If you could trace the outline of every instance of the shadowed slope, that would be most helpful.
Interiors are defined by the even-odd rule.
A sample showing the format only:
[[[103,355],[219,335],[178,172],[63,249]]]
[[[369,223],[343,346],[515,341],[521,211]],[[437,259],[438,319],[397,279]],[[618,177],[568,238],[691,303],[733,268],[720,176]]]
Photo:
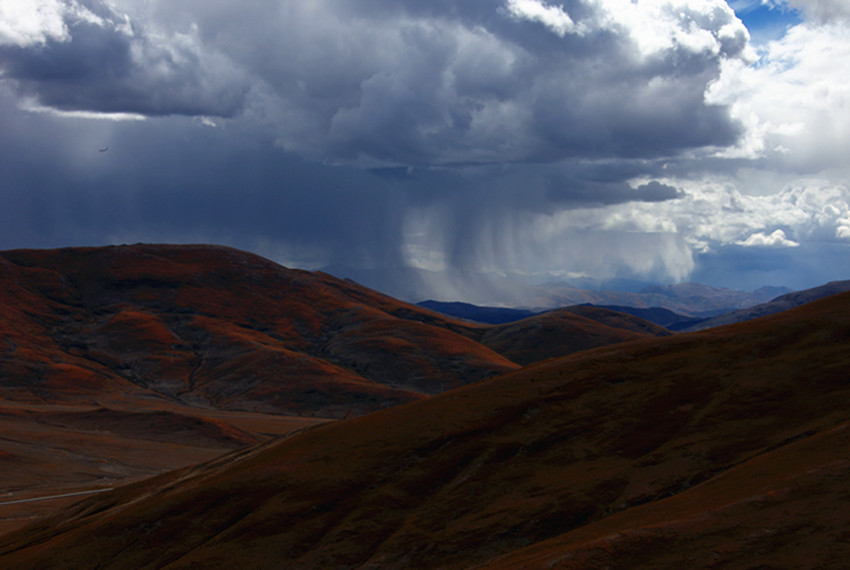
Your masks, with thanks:
[[[628,314],[590,306],[575,306],[546,312],[511,323],[492,327],[481,336],[482,343],[515,362],[525,365],[549,358],[558,357],[589,349],[638,339],[650,336],[666,336],[672,333],[663,328]]]
[[[107,488],[212,459],[232,449],[321,423],[325,420],[243,412],[192,408],[175,404],[137,400],[131,409],[107,408],[80,405],[36,404],[0,402],[0,534],[9,531],[79,499],[72,496],[43,500],[38,498]]]
[[[820,507],[819,498],[845,499],[849,485],[846,470],[850,353],[850,295],[844,294],[760,320],[699,333],[632,342],[546,362],[426,400],[313,429],[285,441],[243,451],[196,468],[179,471],[86,500],[48,520],[0,539],[0,564],[18,568],[228,568],[233,566],[267,568],[467,568],[513,552],[521,558],[506,560],[505,565],[572,555],[571,545],[601,540],[599,548],[615,550],[615,561],[623,562],[631,549],[638,549],[645,564],[677,558],[664,547],[686,545],[689,521],[676,518],[743,514],[741,525],[726,538],[721,523],[705,524],[700,549],[720,547],[723,556],[739,554],[760,538],[737,535],[757,528],[758,492],[779,521],[786,499],[793,512]],[[811,564],[805,557],[816,540],[824,557],[841,554],[850,521],[837,516],[827,537],[793,534],[804,546],[786,548],[788,566]],[[663,525],[659,532],[638,530],[645,522]],[[684,530],[669,541],[663,532]],[[608,535],[626,528],[625,539]],[[586,529],[586,539],[569,535]],[[519,551],[538,543],[540,551]]]
[[[815,435],[801,434],[800,439],[751,459],[708,481],[678,495],[626,511],[488,563],[480,567],[496,570],[539,568],[567,569],[652,567],[680,570],[685,562],[693,568],[719,567],[733,569],[770,568],[845,568],[850,552],[847,506],[850,501],[850,423],[844,423]]]
[[[0,504],[0,523],[0,533],[74,498],[22,503],[17,501],[108,487],[207,460],[231,449],[318,423],[316,418],[340,418],[422,398],[432,393],[518,367],[459,332],[477,334],[476,327],[443,318],[327,275],[287,269],[257,256],[220,246],[136,246],[0,252],[0,481]]]

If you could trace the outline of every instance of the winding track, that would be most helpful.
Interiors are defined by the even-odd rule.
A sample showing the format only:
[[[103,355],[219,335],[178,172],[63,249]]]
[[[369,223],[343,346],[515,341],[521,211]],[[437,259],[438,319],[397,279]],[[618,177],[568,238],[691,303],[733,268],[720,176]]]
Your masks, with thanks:
[[[105,488],[99,489],[85,491],[81,491],[61,494],[38,497],[34,497],[0,502],[0,506],[23,503],[41,501],[75,496],[92,494],[110,491],[113,489],[111,488]]]

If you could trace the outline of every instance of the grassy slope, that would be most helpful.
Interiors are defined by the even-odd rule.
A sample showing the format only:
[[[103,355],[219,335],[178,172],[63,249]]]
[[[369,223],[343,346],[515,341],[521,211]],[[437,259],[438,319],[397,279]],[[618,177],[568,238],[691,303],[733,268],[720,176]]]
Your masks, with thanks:
[[[563,356],[581,351],[652,336],[666,336],[672,333],[663,328],[631,315],[601,308],[576,306],[546,312],[511,323],[489,327],[481,337],[481,342],[495,351],[522,365],[526,365],[550,358]]]
[[[513,363],[453,329],[465,332],[475,329],[326,275],[287,269],[259,257],[227,248],[203,246],[139,246],[3,252],[0,256],[0,301],[15,308],[0,319],[5,346],[0,346],[0,370],[7,379],[2,391],[3,398],[36,402],[69,401],[97,404],[96,398],[154,397],[207,407],[342,417],[412,400],[518,367]]]
[[[476,330],[327,275],[286,269],[256,256],[219,246],[137,246],[0,252],[0,402],[0,502],[107,487],[211,459],[231,449],[317,423],[422,398],[428,393],[518,367],[462,334]],[[10,530],[76,498],[0,505],[0,532]]]
[[[232,567],[287,568],[463,568],[490,562],[494,568],[552,563],[571,568],[569,559],[627,564],[633,554],[644,564],[681,562],[695,552],[744,562],[789,538],[783,554],[790,567],[812,565],[812,552],[826,560],[843,555],[850,525],[831,502],[848,498],[847,438],[850,356],[850,295],[844,294],[763,319],[699,333],[632,342],[552,360],[435,397],[307,431],[284,441],[238,452],[209,464],[168,474],[86,500],[53,517],[0,539],[0,565],[19,568],[228,568]],[[830,528],[827,534],[807,533],[804,524],[813,519]],[[754,543],[765,549],[747,554]],[[825,514],[807,515],[823,506]]]

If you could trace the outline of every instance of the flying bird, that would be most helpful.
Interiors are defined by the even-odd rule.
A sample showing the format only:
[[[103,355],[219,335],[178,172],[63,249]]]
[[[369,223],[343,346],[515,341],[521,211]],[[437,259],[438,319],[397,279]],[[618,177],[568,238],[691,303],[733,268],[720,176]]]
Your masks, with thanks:
[[[109,148],[107,145],[105,148],[99,149],[99,152],[103,153],[109,150]]]

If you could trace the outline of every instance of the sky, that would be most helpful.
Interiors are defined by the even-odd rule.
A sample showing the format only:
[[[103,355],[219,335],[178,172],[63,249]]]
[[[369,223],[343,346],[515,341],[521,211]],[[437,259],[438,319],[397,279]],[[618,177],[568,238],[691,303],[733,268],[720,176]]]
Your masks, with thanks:
[[[799,289],[850,277],[850,0],[829,0],[241,0],[0,0],[0,249],[138,243],[216,243],[252,251],[290,267],[328,269],[400,296],[481,302],[488,282],[543,282],[582,277],[671,283],[689,281],[747,290],[769,285]]]

